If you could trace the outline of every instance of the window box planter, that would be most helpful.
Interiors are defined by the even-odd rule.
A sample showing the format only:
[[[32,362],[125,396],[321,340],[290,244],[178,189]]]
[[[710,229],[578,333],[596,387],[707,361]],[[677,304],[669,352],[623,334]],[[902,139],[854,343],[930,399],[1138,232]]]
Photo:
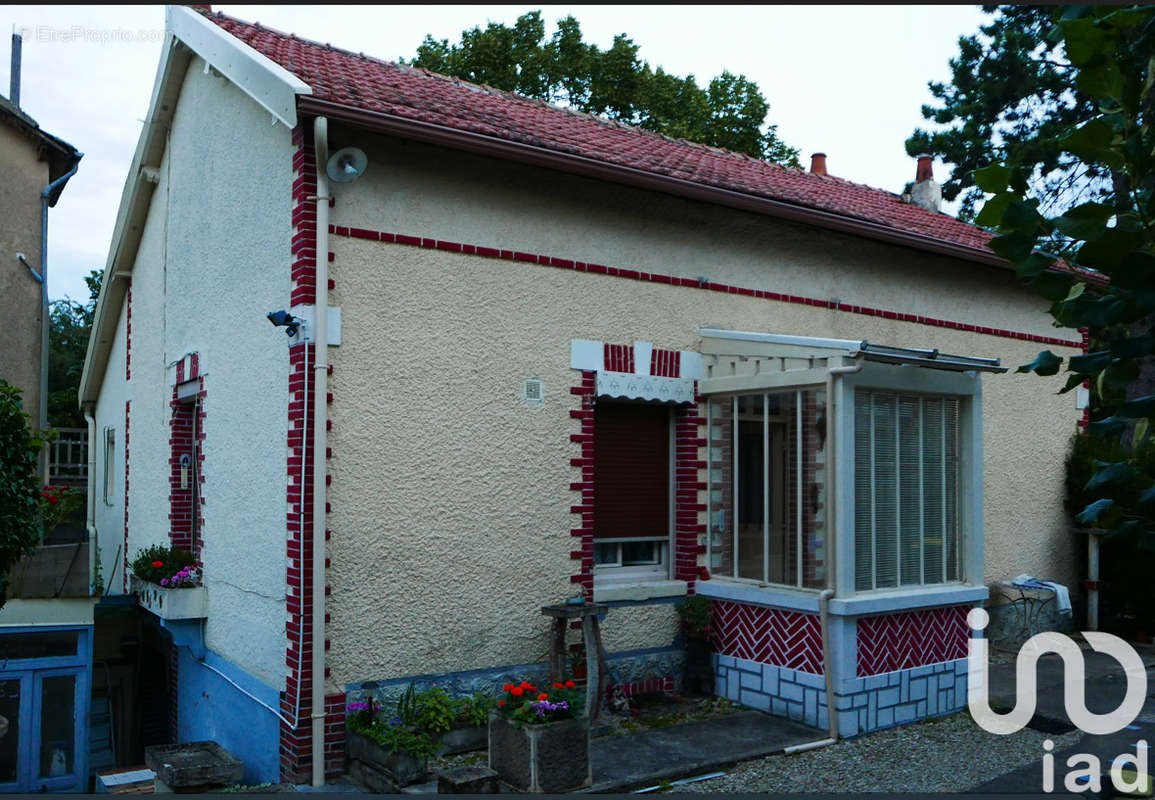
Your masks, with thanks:
[[[464,723],[454,723],[452,727],[441,735],[440,740],[441,744],[438,755],[450,755],[467,752],[486,749],[488,742],[488,726],[471,725]]]
[[[177,588],[167,588],[141,579],[134,574],[130,578],[131,591],[137,596],[139,604],[162,619],[174,620],[203,618],[207,616],[207,592],[205,586]]]
[[[427,758],[417,757],[407,752],[391,753],[377,742],[361,733],[349,732],[347,741],[350,763],[350,775],[372,793],[395,793],[402,787],[426,780],[428,773]]]
[[[569,719],[541,725],[519,724],[497,714],[491,714],[488,728],[490,768],[498,772],[502,780],[519,790],[537,793],[553,793],[566,792],[590,786],[592,782],[589,753],[590,731],[584,720]]]

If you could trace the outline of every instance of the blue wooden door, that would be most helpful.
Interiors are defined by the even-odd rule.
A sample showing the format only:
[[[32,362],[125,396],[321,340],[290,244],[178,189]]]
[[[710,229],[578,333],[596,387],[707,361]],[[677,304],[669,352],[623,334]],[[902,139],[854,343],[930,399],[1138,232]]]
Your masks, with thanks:
[[[75,629],[66,631],[6,631],[0,637],[0,654],[12,656],[0,661],[0,762],[0,792],[86,792],[88,787],[87,716],[90,675],[90,630]]]

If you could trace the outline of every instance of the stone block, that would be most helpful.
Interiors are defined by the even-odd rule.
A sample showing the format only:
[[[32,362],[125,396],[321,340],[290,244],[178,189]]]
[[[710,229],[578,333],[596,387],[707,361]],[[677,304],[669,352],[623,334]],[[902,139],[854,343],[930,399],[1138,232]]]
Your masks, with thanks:
[[[788,718],[793,721],[800,722],[804,721],[804,707],[802,703],[792,703],[788,703]]]
[[[913,701],[924,700],[927,695],[927,687],[925,678],[919,678],[910,680],[908,695],[906,699]]]
[[[789,701],[798,702],[802,702],[804,695],[803,687],[799,686],[798,684],[781,681],[779,685],[779,689],[777,696],[781,697]]]
[[[716,676],[715,681],[715,695],[719,697],[727,697],[727,682],[724,676]]]
[[[805,690],[804,701],[804,713],[803,718],[806,724],[817,727],[818,719],[818,692],[809,688]]]
[[[898,687],[894,687],[879,691],[877,694],[877,703],[879,708],[885,708],[897,705],[900,701],[900,695]]]
[[[778,695],[780,669],[772,665],[762,665],[762,691],[770,695]]]
[[[857,736],[859,733],[858,714],[853,711],[843,711],[838,713],[839,735],[846,738]]]
[[[825,689],[825,676],[821,674],[816,674],[800,671],[796,671],[794,681],[800,685],[816,689]]]
[[[771,713],[776,716],[784,717],[788,716],[788,705],[786,701],[779,697],[773,697],[771,700]]]
[[[884,672],[883,674],[871,676],[865,678],[863,687],[865,691],[874,691],[888,687],[888,675]]]
[[[853,697],[847,695],[835,694],[835,707],[837,711],[847,710],[851,708],[853,704]]]
[[[743,689],[740,695],[742,704],[767,713],[771,712],[771,696],[757,691]]]
[[[745,672],[740,673],[740,685],[743,690],[747,690],[762,691],[762,682],[761,675]]]
[[[438,774],[437,783],[437,793],[460,794],[477,794],[500,793],[499,774],[490,768],[481,766],[464,766],[448,770]]]
[[[921,677],[929,675],[933,673],[933,668],[929,666],[922,666],[909,670],[910,676],[913,678]]]
[[[879,709],[877,713],[877,728],[884,728],[893,726],[894,722],[894,710],[890,708]]]
[[[863,708],[867,707],[869,695],[864,692],[854,696],[853,701],[853,706],[857,708]]]
[[[916,720],[916,708],[915,704],[906,704],[898,706],[893,709],[894,717],[895,724],[904,724]]]

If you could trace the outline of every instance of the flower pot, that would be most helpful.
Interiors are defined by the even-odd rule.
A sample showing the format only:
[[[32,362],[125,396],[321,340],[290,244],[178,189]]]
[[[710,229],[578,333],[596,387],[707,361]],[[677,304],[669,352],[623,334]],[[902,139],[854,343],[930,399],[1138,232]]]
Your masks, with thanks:
[[[352,763],[350,772],[373,793],[392,793],[401,787],[426,780],[428,774],[427,759],[404,752],[393,753],[369,737],[357,732],[348,732],[348,755]]]
[[[566,792],[590,786],[592,782],[589,754],[590,738],[589,728],[583,720],[570,719],[539,725],[518,723],[494,713],[489,720],[489,766],[500,774],[501,779],[518,790],[537,793],[553,793]]]
[[[443,733],[440,738],[440,743],[439,755],[448,755],[486,749],[488,741],[488,726],[463,723],[454,723],[450,730]]]
[[[192,619],[207,617],[207,595],[205,586],[174,588],[168,588],[143,580],[135,575],[130,575],[130,589],[136,595],[140,606],[163,619]]]

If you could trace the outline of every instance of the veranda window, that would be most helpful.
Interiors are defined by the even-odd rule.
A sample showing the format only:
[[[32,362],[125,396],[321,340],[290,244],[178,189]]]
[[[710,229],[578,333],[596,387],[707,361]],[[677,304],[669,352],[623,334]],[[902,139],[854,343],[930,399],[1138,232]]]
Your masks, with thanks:
[[[825,583],[826,539],[826,399],[824,390],[808,389],[737,395],[710,399],[708,416],[711,567],[717,574],[774,584],[805,588],[819,588]]]
[[[958,487],[959,483],[959,402],[957,398],[859,389],[854,394],[855,587],[858,591],[954,581],[959,579]]]

